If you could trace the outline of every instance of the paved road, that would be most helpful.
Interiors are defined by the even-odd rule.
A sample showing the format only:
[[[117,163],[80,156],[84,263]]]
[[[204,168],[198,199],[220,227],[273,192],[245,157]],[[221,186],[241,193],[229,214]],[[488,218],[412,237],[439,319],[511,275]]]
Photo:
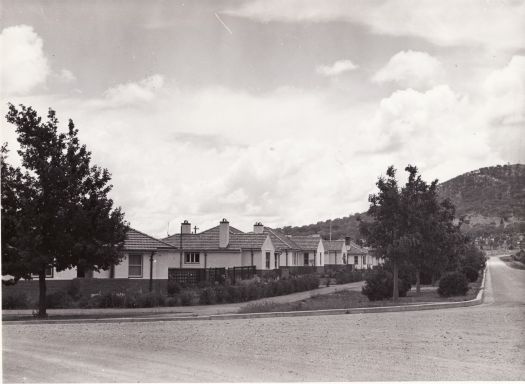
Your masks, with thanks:
[[[243,320],[97,324],[42,325],[3,325],[3,377],[6,382],[24,381],[83,382],[143,381],[150,382],[181,381],[301,381],[434,380],[525,380],[525,271],[512,269],[497,259],[491,258],[487,277],[487,303],[477,307],[415,312],[284,318],[248,319]]]

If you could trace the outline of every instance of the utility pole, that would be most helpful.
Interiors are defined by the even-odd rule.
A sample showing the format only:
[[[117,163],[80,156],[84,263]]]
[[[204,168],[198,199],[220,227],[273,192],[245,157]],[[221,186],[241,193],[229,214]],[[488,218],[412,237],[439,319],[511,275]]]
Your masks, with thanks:
[[[153,288],[153,272],[154,256],[155,252],[153,250],[150,255],[150,267],[149,286],[149,292],[152,292]]]
[[[181,222],[180,231],[180,269],[182,269],[183,250],[182,245],[183,247],[183,238],[182,240],[183,234],[182,228],[182,224]]]

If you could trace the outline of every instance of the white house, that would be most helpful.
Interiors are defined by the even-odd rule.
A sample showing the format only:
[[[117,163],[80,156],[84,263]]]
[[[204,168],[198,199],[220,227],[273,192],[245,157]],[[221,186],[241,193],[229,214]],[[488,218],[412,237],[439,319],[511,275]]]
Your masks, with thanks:
[[[326,256],[325,265],[342,265],[348,263],[347,256],[346,251],[347,253],[347,248],[344,240],[325,240],[324,244]]]
[[[290,237],[278,232],[272,228],[266,227],[261,223],[257,221],[254,225],[253,233],[261,233],[268,234],[275,248],[275,255],[276,268],[285,267],[302,266],[302,259],[300,259],[300,247],[292,241]]]
[[[278,268],[278,261],[275,257],[275,247],[268,233],[245,233],[230,226],[228,221],[223,219],[218,226],[199,233],[191,233],[191,224],[186,221],[181,225],[181,233],[167,237],[163,240],[172,246],[175,261],[175,268],[226,268],[246,266],[255,266],[257,270],[270,270]]]
[[[325,251],[323,241],[320,235],[311,235],[309,236],[291,236],[290,239],[297,247],[300,251],[299,252],[299,258],[298,262],[300,266],[305,266],[324,267],[325,261]]]
[[[348,264],[354,265],[354,269],[368,269],[372,268],[381,264],[381,260],[373,254],[372,250],[368,248],[359,246],[359,245],[347,239],[347,244],[346,244]]]
[[[170,244],[154,238],[135,229],[130,228],[127,233],[123,249],[123,257],[120,263],[107,270],[95,271],[86,272],[84,276],[80,276],[76,268],[67,269],[63,271],[57,272],[55,268],[49,268],[46,275],[46,280],[70,280],[79,277],[87,277],[96,279],[121,278],[144,279],[167,279],[167,268],[176,266],[173,249]]]

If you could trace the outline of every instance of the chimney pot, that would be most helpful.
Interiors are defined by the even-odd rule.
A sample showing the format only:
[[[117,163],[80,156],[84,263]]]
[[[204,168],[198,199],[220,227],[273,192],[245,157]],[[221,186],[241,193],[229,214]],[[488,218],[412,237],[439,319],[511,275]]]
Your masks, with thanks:
[[[188,222],[188,220],[184,220],[181,224],[181,234],[191,234],[191,223]]]
[[[223,218],[219,225],[219,247],[221,248],[225,248],[228,246],[229,242],[230,231],[229,230],[229,222],[225,219]]]
[[[254,224],[253,231],[253,232],[257,234],[261,234],[264,233],[264,227],[262,223],[261,222],[257,222]]]

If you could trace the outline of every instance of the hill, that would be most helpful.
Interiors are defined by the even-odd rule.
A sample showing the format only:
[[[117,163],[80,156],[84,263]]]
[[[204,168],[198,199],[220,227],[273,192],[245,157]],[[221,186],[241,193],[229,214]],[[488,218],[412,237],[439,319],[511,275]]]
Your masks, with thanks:
[[[478,169],[461,175],[439,184],[439,194],[442,199],[449,198],[456,207],[457,217],[463,219],[462,230],[475,236],[486,235],[505,232],[512,233],[525,231],[525,165],[517,164],[513,165],[500,165]],[[280,229],[285,233],[296,235],[316,233],[327,239],[330,235],[330,221],[332,239],[342,238],[347,235],[355,239],[360,239],[359,226],[359,220],[371,220],[365,213],[357,213],[349,216],[296,227],[287,226]]]

